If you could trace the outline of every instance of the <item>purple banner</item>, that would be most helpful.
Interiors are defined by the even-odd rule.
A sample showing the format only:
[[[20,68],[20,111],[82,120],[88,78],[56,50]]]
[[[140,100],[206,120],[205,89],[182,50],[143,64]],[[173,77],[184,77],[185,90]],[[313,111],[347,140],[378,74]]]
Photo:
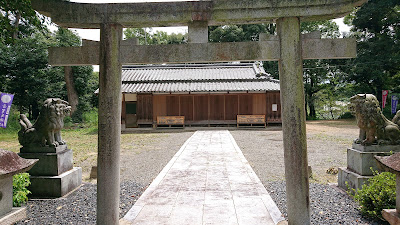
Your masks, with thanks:
[[[396,114],[398,102],[399,98],[395,95],[392,95],[391,100],[391,110],[392,114]]]
[[[6,128],[10,110],[12,103],[14,95],[10,94],[2,93],[0,95],[0,127],[5,128]]]

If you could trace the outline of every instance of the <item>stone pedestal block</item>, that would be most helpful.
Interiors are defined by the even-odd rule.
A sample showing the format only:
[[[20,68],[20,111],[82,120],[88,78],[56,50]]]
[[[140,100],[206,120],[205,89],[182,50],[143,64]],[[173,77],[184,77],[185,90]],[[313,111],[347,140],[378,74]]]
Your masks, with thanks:
[[[56,147],[51,146],[47,146],[37,147],[36,146],[30,147],[24,147],[20,148],[20,152],[23,153],[56,153],[65,152],[63,151],[67,150],[67,145],[60,145]]]
[[[29,171],[31,184],[28,189],[33,193],[29,197],[38,198],[55,198],[63,196],[74,190],[82,184],[82,169],[78,167],[74,168],[73,165],[73,153],[71,149],[68,149],[67,145],[61,145],[56,147],[51,147],[47,146],[43,147],[22,147],[19,155],[24,158],[31,159],[39,159],[39,162]]]
[[[352,146],[353,149],[358,150],[364,152],[400,152],[400,145],[366,145],[366,146],[364,145],[353,143]]]
[[[30,184],[29,189],[32,193],[30,197],[37,198],[54,198],[61,197],[65,195],[74,190],[82,184],[82,169],[79,167],[74,167],[73,169],[66,172],[60,175],[56,176],[30,176],[31,186]]]
[[[377,155],[382,156],[389,155],[396,152],[400,152],[400,145],[375,145],[365,146],[358,144],[353,143],[352,148],[347,149],[347,168],[339,168],[338,177],[338,186],[346,190],[347,190],[346,181],[350,188],[355,189],[360,189],[364,183],[367,183],[369,178],[373,177],[373,171],[379,170],[377,163],[373,156]]]
[[[338,186],[346,190],[347,190],[347,185],[350,189],[356,189],[354,190],[361,189],[361,188],[363,184],[368,182],[368,179],[374,177],[372,176],[363,176],[354,172],[351,171],[344,167],[342,167],[338,169]]]
[[[19,155],[24,158],[29,159],[39,159],[39,162],[28,172],[32,176],[56,176],[73,169],[73,165],[72,150],[66,148],[62,151],[57,153],[20,153]],[[45,147],[44,149],[49,149]]]
[[[348,169],[355,172],[356,173],[363,176],[372,176],[374,171],[378,170],[377,162],[374,158],[375,155],[383,156],[390,155],[390,152],[386,152],[382,151],[378,152],[371,152],[361,151],[354,149],[348,149],[347,152],[347,161]]]

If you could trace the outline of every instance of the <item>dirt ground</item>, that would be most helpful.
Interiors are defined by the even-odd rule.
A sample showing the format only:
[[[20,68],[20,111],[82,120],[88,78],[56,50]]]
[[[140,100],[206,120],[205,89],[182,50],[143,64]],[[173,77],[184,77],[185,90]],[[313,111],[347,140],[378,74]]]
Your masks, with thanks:
[[[345,167],[347,164],[347,148],[351,147],[352,142],[358,135],[358,128],[354,121],[343,120],[337,121],[307,121],[307,133],[308,163],[311,166],[312,172],[311,182],[324,183],[337,183],[337,171],[338,167]],[[262,181],[265,182],[284,179],[284,165],[283,142],[283,137],[281,129],[270,130],[251,130],[245,131],[239,130],[231,131],[234,138],[252,167]]]

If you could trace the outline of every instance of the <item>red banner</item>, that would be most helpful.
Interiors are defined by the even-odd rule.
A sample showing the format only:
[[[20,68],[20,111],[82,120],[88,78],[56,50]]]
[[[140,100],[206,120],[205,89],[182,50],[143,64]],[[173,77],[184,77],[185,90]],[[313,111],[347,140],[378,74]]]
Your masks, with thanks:
[[[387,97],[389,92],[388,90],[382,90],[382,109],[384,109],[386,104]]]

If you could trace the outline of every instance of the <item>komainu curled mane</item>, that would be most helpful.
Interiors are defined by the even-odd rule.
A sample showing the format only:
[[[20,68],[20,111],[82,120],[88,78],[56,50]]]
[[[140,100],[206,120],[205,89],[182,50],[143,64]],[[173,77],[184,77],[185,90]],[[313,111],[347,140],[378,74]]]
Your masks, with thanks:
[[[356,116],[357,124],[360,129],[360,133],[359,138],[354,142],[365,145],[378,144],[400,144],[400,130],[398,125],[389,120],[383,115],[380,107],[379,106],[379,102],[374,95],[370,94],[358,94],[350,98],[350,104],[349,108],[352,113]]]
[[[71,109],[68,102],[65,101],[58,98],[50,98],[45,101],[41,110],[38,119],[33,126],[25,115],[21,114],[19,122],[21,126],[21,130],[19,131],[18,136],[19,141],[22,146],[49,146],[56,147],[67,143],[62,139],[61,134],[61,130],[64,125],[64,117],[70,113]]]

